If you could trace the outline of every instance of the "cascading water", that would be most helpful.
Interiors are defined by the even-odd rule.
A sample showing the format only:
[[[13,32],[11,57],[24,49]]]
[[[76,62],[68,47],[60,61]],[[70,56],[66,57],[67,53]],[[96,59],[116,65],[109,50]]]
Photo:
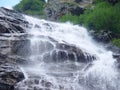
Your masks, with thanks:
[[[29,57],[31,63],[33,63],[22,67],[23,68],[25,72],[27,77],[26,78],[22,83],[20,83],[16,86],[16,90],[120,90],[118,73],[116,68],[115,65],[115,60],[112,56],[112,52],[105,50],[103,46],[96,43],[95,43],[89,35],[86,29],[77,25],[73,25],[69,23],[58,23],[42,20],[36,19],[28,16],[24,16],[29,22],[31,26],[28,31],[28,32],[31,36],[30,40],[31,44],[31,54]]]

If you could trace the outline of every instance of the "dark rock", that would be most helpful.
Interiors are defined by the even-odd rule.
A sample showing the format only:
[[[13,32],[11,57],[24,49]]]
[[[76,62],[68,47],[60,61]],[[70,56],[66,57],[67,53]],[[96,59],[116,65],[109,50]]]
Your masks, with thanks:
[[[67,55],[68,53],[68,58],[71,60],[81,62],[88,62],[96,59],[96,56],[92,55],[91,55],[88,53],[84,52],[80,49],[77,47],[73,45],[65,44],[59,44],[61,45],[57,45],[57,48],[61,49],[66,50]],[[66,54],[64,54],[65,56],[66,58]]]
[[[75,0],[75,2],[79,3],[83,0]]]
[[[41,80],[41,82],[42,86],[47,87],[47,88],[52,86],[52,83],[44,80]]]
[[[51,20],[58,20],[64,15],[68,13],[70,13],[74,15],[78,15],[83,14],[84,10],[85,9],[81,6],[77,4],[72,4],[75,3],[82,2],[79,0],[75,1],[69,0],[71,1],[66,1],[58,0],[60,1],[52,0],[48,0],[50,1],[46,4],[48,4],[45,10],[45,12],[47,16],[48,19]]]
[[[113,54],[113,58],[117,60],[116,61],[115,63],[117,68],[120,69],[120,53],[116,54]]]
[[[19,82],[23,80],[24,79],[24,75],[20,69],[16,66],[12,64],[6,64],[8,63],[0,65],[0,90],[14,90],[14,85]]]
[[[0,25],[1,29],[0,27],[0,33],[14,33],[18,32],[23,33],[27,31],[25,30],[27,25],[28,25],[28,22],[24,20],[26,19],[22,16],[23,15],[13,10],[8,9],[1,7],[0,10]]]
[[[39,84],[39,80],[37,79],[34,80],[35,84]]]
[[[29,59],[24,58],[20,56],[14,55],[8,55],[7,58],[10,62],[11,59],[11,63],[12,62],[19,65],[25,65],[30,63],[29,60]],[[7,60],[7,62],[8,62],[8,61]]]
[[[69,60],[75,62],[79,62],[86,63],[90,62],[94,60],[96,60],[96,56],[94,55],[92,55],[86,52],[84,52],[80,49],[77,47],[76,46],[64,43],[54,43],[56,46],[56,48],[52,48],[51,51],[50,51],[46,53],[44,53],[43,60],[43,61],[48,62],[63,62]]]
[[[90,32],[93,37],[93,39],[94,39],[99,42],[107,43],[110,42],[113,36],[111,32],[110,31],[106,31],[102,30],[100,32],[92,31],[90,31]]]
[[[72,15],[75,15],[80,16],[78,15],[83,14],[85,9],[80,7],[78,7],[70,9],[70,11]]]
[[[68,60],[67,52],[63,51],[58,51],[58,60],[63,62],[64,61]]]
[[[114,5],[120,0],[108,0],[108,2]]]
[[[14,86],[1,83],[0,84],[0,89],[3,90],[14,90]]]
[[[55,49],[52,53],[52,57],[51,55],[53,61],[58,62],[58,56],[57,58],[58,54],[57,56],[58,53]]]
[[[76,60],[75,59],[75,54],[72,52],[68,52],[68,56],[70,61]]]
[[[120,54],[113,54],[113,58],[120,58]]]

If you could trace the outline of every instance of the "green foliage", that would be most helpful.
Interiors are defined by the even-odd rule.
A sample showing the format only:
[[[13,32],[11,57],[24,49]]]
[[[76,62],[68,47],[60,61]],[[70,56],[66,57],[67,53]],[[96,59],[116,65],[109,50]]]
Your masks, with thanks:
[[[120,33],[120,11],[119,13],[120,9],[120,3],[117,3],[117,4],[113,6],[107,2],[103,2],[96,4],[94,8],[95,9],[87,9],[83,15],[81,15],[80,19],[81,23],[85,23],[83,24],[88,27],[90,29],[99,30],[97,31],[102,30],[109,30],[113,32],[114,33]]]
[[[20,3],[13,7],[15,10],[22,12],[26,14],[36,15],[40,15],[44,14],[43,9],[44,9],[45,1],[43,0],[22,0]]]
[[[120,47],[120,39],[113,39],[112,42],[113,44],[119,47]]]
[[[78,16],[74,16],[70,14],[67,14],[61,17],[60,21],[66,22],[64,21],[70,21],[76,24],[82,24],[86,26],[86,27],[90,29],[97,30],[99,32],[100,30],[104,30],[108,31],[107,30],[112,32],[115,33],[120,34],[120,2],[114,5],[112,5],[107,1],[109,0],[95,0],[96,3],[94,7],[88,7],[86,11],[85,11],[83,15]]]
[[[70,21],[71,22],[75,24],[79,24],[79,21],[80,17],[75,15],[71,15],[70,13],[68,14],[67,14],[61,17],[60,20],[62,22]]]

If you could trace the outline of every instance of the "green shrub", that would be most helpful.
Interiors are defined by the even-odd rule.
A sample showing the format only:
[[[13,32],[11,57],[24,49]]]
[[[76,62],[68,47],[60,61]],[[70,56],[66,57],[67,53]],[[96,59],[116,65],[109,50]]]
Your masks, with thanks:
[[[119,47],[120,47],[120,39],[113,39],[112,42],[113,44]]]
[[[44,9],[45,1],[43,0],[22,0],[20,3],[13,7],[15,10],[25,13],[25,14],[38,15],[44,14],[43,9]]]
[[[86,10],[84,14],[80,16],[80,19],[81,23],[82,23],[87,27],[90,29],[99,30],[97,31],[102,30],[109,30],[113,32],[114,33],[120,33],[120,11],[119,13],[120,9],[120,3],[117,4],[113,6],[107,2],[102,2],[97,4],[96,4],[94,8],[95,9],[90,9]]]

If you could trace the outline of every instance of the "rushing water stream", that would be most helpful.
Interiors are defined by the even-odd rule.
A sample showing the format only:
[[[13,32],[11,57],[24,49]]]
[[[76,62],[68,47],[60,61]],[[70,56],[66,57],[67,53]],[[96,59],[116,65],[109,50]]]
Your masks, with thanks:
[[[27,16],[24,17],[31,23],[31,27],[27,30],[30,35],[33,35],[30,39],[31,44],[31,48],[30,53],[32,54],[28,57],[31,63],[29,65],[23,66],[21,67],[24,71],[26,78],[23,82],[19,83],[16,87],[16,90],[120,90],[120,88],[119,84],[120,84],[118,72],[115,66],[115,59],[113,59],[111,51],[107,51],[103,46],[98,44],[92,40],[91,36],[88,33],[86,29],[77,25],[73,25],[69,23],[58,23],[42,20],[37,19]],[[83,53],[83,57],[86,62],[85,62],[79,58],[78,59],[77,53]],[[59,45],[63,45],[63,47],[61,48],[57,48],[61,46]],[[76,51],[74,53],[74,47]],[[80,52],[77,51],[79,50]],[[71,55],[69,54],[72,53]]]

